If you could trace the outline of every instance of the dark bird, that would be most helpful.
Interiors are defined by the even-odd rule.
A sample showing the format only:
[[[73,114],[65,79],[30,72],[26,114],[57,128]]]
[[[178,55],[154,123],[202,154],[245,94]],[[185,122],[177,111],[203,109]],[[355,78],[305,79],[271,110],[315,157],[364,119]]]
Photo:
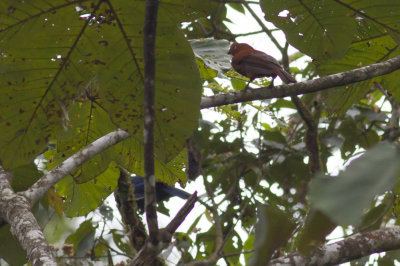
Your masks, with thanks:
[[[182,190],[168,185],[162,182],[156,182],[156,198],[157,202],[167,200],[172,197],[177,196],[183,199],[187,199],[192,195]],[[134,192],[137,206],[140,212],[144,212],[144,178],[139,176],[131,177],[131,181],[134,186]]]
[[[231,62],[232,67],[240,74],[249,78],[250,79],[245,88],[246,90],[248,87],[250,82],[257,78],[266,77],[272,77],[272,81],[270,86],[273,87],[273,81],[278,75],[282,81],[287,84],[292,83],[296,83],[295,78],[285,71],[279,63],[275,58],[261,51],[256,50],[249,45],[245,43],[239,43],[233,42],[228,53],[229,54],[233,55]]]

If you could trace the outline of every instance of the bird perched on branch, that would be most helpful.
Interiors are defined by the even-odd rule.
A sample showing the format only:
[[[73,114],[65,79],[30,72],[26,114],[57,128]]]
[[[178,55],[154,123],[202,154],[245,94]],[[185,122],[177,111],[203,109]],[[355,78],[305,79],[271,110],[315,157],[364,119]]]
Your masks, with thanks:
[[[177,196],[183,199],[187,199],[192,195],[180,189],[173,187],[161,182],[156,182],[156,198],[157,202],[167,200],[172,197]],[[138,209],[140,212],[144,212],[144,178],[139,176],[131,177],[131,181],[134,186],[134,191],[136,202]]]
[[[250,79],[245,88],[246,90],[248,87],[250,82],[257,78],[266,77],[272,77],[272,81],[270,86],[273,87],[273,83],[275,78],[279,76],[282,81],[287,84],[292,83],[296,83],[294,77],[284,70],[277,60],[271,56],[261,51],[256,50],[249,45],[245,43],[239,43],[233,42],[228,53],[229,54],[233,55],[231,63],[232,67],[240,74],[249,78]]]

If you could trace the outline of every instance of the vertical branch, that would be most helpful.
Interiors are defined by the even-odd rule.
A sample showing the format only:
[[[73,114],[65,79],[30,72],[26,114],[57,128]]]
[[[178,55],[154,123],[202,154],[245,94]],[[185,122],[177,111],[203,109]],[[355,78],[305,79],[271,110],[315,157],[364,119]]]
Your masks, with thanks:
[[[144,181],[145,189],[145,206],[147,222],[149,230],[149,238],[142,248],[131,262],[130,265],[162,265],[157,259],[157,254],[171,242],[172,235],[192,209],[197,198],[197,192],[189,198],[184,207],[179,211],[177,215],[166,228],[160,230],[158,226],[156,207],[156,197],[154,167],[154,146],[155,94],[155,43],[159,0],[146,0],[145,18],[143,31],[144,33],[143,43],[144,53],[144,127],[143,131],[144,141],[144,163],[145,177]]]
[[[154,163],[154,126],[155,114],[154,110],[155,96],[155,44],[158,8],[159,0],[146,0],[145,18],[143,31],[144,33],[143,41],[144,57],[144,125],[143,133],[144,139],[144,150],[145,190],[145,205],[146,215],[149,231],[150,242],[155,246],[158,242],[158,225],[156,209],[156,195],[155,186]]]

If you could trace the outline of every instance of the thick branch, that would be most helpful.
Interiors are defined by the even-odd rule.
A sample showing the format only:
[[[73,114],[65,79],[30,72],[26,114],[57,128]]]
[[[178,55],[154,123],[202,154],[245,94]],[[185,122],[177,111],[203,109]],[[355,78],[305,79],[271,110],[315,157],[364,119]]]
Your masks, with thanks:
[[[400,56],[398,56],[383,62],[378,63],[348,71],[330,75],[320,78],[312,80],[290,84],[287,84],[271,88],[266,87],[257,89],[251,89],[207,97],[203,97],[201,101],[201,109],[220,106],[249,101],[270,99],[275,98],[281,98],[289,96],[311,93],[331,88],[345,85],[366,80],[391,73],[400,68]]]
[[[15,193],[12,189],[9,182],[10,178],[10,173],[6,172],[0,165],[0,211],[1,215],[11,226],[12,233],[18,240],[20,244],[27,253],[28,259],[32,265],[58,265],[52,255],[51,250],[37,222],[30,209],[30,204],[27,199]]]
[[[154,110],[155,92],[155,45],[157,21],[157,17],[159,1],[157,0],[146,0],[143,42],[144,73],[145,77],[144,82],[144,127],[143,131],[144,141],[144,165],[145,177],[144,181],[145,187],[145,205],[146,215],[149,232],[150,243],[154,245],[158,245],[158,225],[156,207],[156,193],[155,186],[154,163],[154,126],[155,114]]]
[[[328,244],[318,249],[309,257],[304,257],[297,253],[293,253],[270,261],[270,265],[334,265],[346,262],[366,256],[374,253],[388,251],[400,248],[400,227],[390,227],[369,232],[356,234],[345,239],[331,244]]]
[[[94,156],[117,143],[122,141],[130,137],[129,133],[120,129],[118,129],[98,139],[70,157],[42,177],[34,184],[27,190],[20,194],[27,198],[32,205],[38,200],[55,184],[65,176],[87,161]]]

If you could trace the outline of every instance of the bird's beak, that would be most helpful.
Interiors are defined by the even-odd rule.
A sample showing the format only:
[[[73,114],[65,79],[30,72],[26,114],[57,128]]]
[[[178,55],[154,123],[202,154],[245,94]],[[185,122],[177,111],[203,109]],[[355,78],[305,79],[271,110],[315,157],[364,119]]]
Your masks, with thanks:
[[[232,54],[229,50],[227,54]]]

